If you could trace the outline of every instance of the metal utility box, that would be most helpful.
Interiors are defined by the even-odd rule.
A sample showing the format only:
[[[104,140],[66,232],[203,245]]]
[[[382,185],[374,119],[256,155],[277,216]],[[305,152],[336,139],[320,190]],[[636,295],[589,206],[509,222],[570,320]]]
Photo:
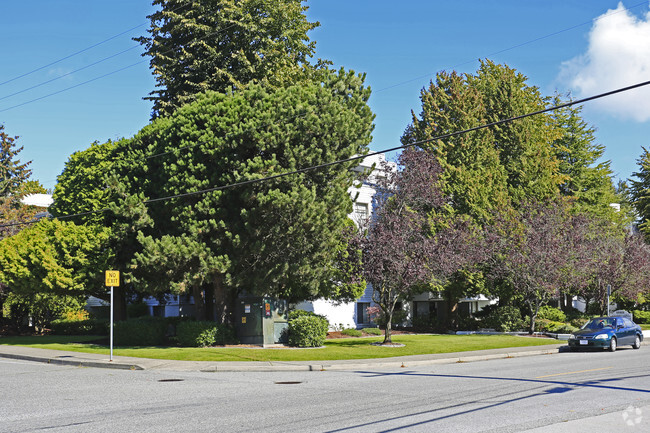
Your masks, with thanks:
[[[261,297],[244,297],[237,300],[236,318],[237,332],[239,339],[242,344],[252,344],[264,346],[283,343],[288,343],[288,306],[286,301],[273,298]]]

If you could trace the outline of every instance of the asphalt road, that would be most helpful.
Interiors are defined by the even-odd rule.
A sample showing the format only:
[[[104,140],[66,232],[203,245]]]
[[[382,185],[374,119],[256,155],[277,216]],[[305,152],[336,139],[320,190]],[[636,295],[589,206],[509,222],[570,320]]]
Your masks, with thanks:
[[[193,372],[112,370],[52,365],[0,358],[0,432],[247,432],[251,431],[284,432],[513,432],[539,428],[535,432],[624,431],[650,431],[650,348],[645,346],[638,350],[623,348],[616,352],[581,352],[411,368],[373,369],[362,371],[203,373]]]

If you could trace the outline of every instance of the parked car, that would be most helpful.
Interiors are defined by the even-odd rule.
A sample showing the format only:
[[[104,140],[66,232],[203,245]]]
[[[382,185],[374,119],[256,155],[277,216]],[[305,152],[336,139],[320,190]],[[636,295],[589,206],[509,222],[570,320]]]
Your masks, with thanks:
[[[569,338],[568,342],[571,349],[582,348],[604,348],[614,352],[618,346],[625,345],[630,345],[635,349],[639,349],[643,339],[643,335],[641,327],[625,317],[599,317],[591,320],[587,323],[579,330],[573,333]]]

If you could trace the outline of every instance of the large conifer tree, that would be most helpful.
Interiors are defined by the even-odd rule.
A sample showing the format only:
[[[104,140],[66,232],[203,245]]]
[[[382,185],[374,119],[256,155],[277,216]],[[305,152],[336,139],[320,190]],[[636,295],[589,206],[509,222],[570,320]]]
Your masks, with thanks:
[[[251,83],[267,83],[273,86],[283,86],[301,79],[310,67],[307,62],[314,52],[316,43],[310,41],[306,33],[319,25],[307,20],[304,14],[307,7],[302,5],[302,0],[154,0],[153,4],[161,9],[150,16],[151,24],[148,36],[135,39],[145,46],[145,55],[151,56],[150,65],[157,80],[157,89],[146,98],[154,102],[153,117],[168,115],[184,104],[193,101],[198,94],[210,89],[224,94],[228,89],[241,89]]]

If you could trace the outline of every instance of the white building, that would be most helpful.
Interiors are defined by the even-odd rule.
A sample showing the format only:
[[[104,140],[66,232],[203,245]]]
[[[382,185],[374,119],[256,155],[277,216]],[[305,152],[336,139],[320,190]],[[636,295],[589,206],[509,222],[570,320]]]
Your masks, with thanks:
[[[373,288],[369,285],[362,296],[354,302],[340,303],[323,299],[302,302],[293,307],[325,316],[328,320],[332,329],[339,328],[359,328],[376,326],[368,316],[367,309],[375,304],[372,299]],[[373,211],[373,198],[376,192],[375,185],[376,179],[383,175],[382,165],[387,161],[382,153],[364,158],[355,171],[370,173],[366,180],[348,190],[353,200],[353,211],[349,216],[357,225],[361,227],[368,223]],[[412,323],[414,316],[428,321],[432,319],[444,320],[447,313],[447,303],[438,292],[428,292],[416,296],[407,303],[401,307],[407,314],[407,323]],[[481,296],[461,299],[458,307],[462,315],[470,315],[479,311],[484,307],[497,301]],[[396,164],[389,162],[390,167],[396,168]]]

